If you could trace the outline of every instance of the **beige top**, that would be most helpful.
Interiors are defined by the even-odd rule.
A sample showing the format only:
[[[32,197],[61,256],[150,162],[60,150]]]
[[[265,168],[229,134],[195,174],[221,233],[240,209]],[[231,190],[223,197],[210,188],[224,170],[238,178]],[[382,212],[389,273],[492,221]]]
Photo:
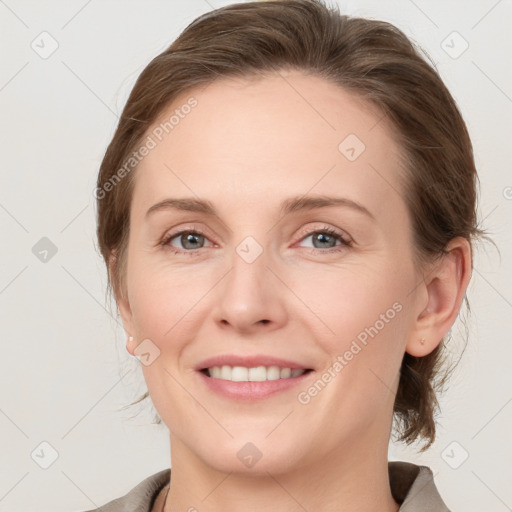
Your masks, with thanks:
[[[396,502],[400,504],[399,512],[451,512],[442,500],[435,485],[432,471],[426,466],[420,466],[410,463],[399,461],[390,461],[388,467],[392,495]],[[99,509],[103,512],[151,512],[155,500],[158,494],[170,480],[171,469],[166,469],[152,475],[144,480],[124,496],[108,503]]]

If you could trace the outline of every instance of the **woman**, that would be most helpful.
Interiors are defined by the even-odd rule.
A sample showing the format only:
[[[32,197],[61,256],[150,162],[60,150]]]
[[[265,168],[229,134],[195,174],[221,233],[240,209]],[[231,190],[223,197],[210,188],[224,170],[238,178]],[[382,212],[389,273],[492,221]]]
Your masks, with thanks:
[[[103,161],[97,183],[99,243],[127,335],[127,350],[140,359],[150,398],[170,432],[172,468],[149,477],[127,495],[102,507],[106,511],[244,510],[373,511],[447,511],[428,467],[386,460],[393,425],[400,441],[424,440],[426,449],[435,439],[436,384],[442,379],[443,340],[457,318],[472,271],[472,242],[481,233],[476,224],[476,172],[468,133],[455,102],[437,74],[399,30],[387,23],[343,16],[316,0],[285,0],[234,4],[203,15],[186,28],[176,41],[146,67],[135,84]]]

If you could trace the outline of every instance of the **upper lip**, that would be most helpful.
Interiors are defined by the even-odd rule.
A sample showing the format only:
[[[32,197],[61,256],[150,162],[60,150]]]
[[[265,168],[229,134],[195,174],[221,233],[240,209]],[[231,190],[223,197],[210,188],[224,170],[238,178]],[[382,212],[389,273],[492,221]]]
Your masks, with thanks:
[[[232,355],[226,354],[209,358],[202,361],[194,368],[197,370],[202,370],[216,366],[221,366],[225,365],[232,366],[240,366],[250,368],[261,366],[277,366],[281,368],[300,369],[313,369],[308,366],[294,361],[266,355],[254,355],[250,356],[244,355]]]

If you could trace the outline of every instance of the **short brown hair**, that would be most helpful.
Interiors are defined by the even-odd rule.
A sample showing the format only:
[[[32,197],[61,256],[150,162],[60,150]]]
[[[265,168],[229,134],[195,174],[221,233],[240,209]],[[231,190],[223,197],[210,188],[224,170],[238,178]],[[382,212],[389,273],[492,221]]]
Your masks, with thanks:
[[[319,0],[271,0],[228,5],[201,16],[191,23],[169,47],[150,62],[138,78],[122,113],[117,129],[102,161],[97,183],[97,190],[105,191],[105,186],[129,158],[159,114],[179,95],[197,86],[225,77],[244,77],[287,69],[297,69],[322,77],[357,95],[378,108],[392,127],[402,152],[407,172],[404,197],[410,213],[414,230],[414,248],[420,264],[442,255],[450,239],[460,236],[471,241],[485,232],[478,229],[476,219],[477,177],[470,138],[466,126],[454,100],[437,73],[403,32],[387,22],[340,15],[338,8],[327,7]],[[394,416],[400,433],[399,440],[411,443],[418,438],[426,439],[425,450],[435,439],[436,392],[447,376],[440,377],[444,362],[442,341],[431,354],[418,358],[405,353],[402,361],[399,385],[394,405]],[[117,294],[123,294],[123,273],[129,230],[129,218],[134,172],[130,172],[97,201],[97,233],[100,249],[109,270],[109,282]]]

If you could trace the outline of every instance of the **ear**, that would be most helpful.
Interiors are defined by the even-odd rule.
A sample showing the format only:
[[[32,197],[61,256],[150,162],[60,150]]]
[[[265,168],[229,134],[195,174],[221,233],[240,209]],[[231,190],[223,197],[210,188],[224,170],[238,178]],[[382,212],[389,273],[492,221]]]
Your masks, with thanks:
[[[133,322],[133,317],[130,305],[125,281],[123,281],[124,277],[118,271],[118,259],[117,254],[114,250],[109,259],[109,274],[116,302],[127,337],[126,348],[131,355],[134,355],[134,351],[137,345],[134,323]]]
[[[413,356],[422,357],[432,352],[451,328],[457,317],[471,277],[472,263],[471,247],[467,239],[460,236],[451,240],[446,247],[447,254],[441,257],[426,276],[422,286],[426,289],[427,303],[417,316],[413,332],[406,346],[406,352]]]

